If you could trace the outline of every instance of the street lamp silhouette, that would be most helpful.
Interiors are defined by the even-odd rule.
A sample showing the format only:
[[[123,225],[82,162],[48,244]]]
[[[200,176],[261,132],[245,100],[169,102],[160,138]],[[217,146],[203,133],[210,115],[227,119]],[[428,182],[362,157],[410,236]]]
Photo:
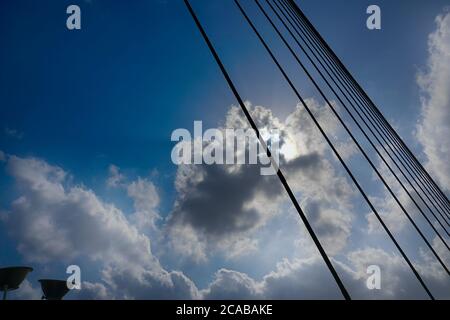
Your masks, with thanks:
[[[6,300],[7,292],[18,289],[20,285],[25,279],[29,272],[33,271],[33,268],[29,267],[8,267],[4,268],[0,268],[0,291],[3,291],[3,300]]]
[[[62,300],[63,297],[68,293],[69,289],[67,286],[67,282],[64,280],[44,279],[40,279],[39,281],[41,285],[42,290],[44,294],[41,299],[50,300]]]

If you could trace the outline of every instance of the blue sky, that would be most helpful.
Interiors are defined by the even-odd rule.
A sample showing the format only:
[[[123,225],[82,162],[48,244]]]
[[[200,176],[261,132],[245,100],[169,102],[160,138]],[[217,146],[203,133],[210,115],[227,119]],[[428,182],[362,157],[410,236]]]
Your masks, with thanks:
[[[67,190],[76,185],[90,190],[102,201],[113,204],[128,218],[138,208],[127,187],[112,188],[105,183],[111,174],[110,165],[116,165],[129,185],[141,178],[156,188],[159,197],[157,231],[141,230],[152,242],[152,252],[165,270],[180,270],[200,289],[207,288],[217,277],[216,271],[222,268],[239,271],[259,280],[272,271],[283,258],[295,259],[297,255],[289,247],[276,253],[276,240],[270,241],[270,235],[279,236],[281,243],[295,239],[295,228],[287,228],[283,216],[277,215],[262,227],[255,227],[260,247],[251,254],[230,258],[218,249],[208,249],[208,261],[199,262],[189,257],[181,257],[165,245],[173,240],[165,232],[177,210],[174,206],[181,193],[174,186],[177,179],[177,167],[169,160],[173,144],[170,140],[171,132],[178,127],[192,130],[193,120],[203,120],[205,127],[223,126],[230,106],[236,103],[182,1],[166,0],[142,1],[78,1],[82,14],[82,30],[70,31],[65,28],[67,1],[21,1],[2,1],[0,8],[0,148],[6,155],[26,159],[36,158],[52,166],[62,168],[71,177],[63,183]],[[436,30],[435,18],[443,13],[448,1],[376,1],[382,11],[382,31],[369,31],[365,26],[365,9],[373,2],[363,0],[339,1],[302,0],[299,5],[360,83],[423,161],[428,162],[432,157],[425,152],[415,134],[423,105],[416,75],[427,67],[429,56],[428,36]],[[274,116],[284,119],[294,111],[297,101],[240,14],[232,1],[197,1],[192,3],[242,95],[254,105],[260,105],[272,110]],[[54,259],[41,263],[34,261],[30,254],[18,249],[21,243],[20,236],[10,234],[13,224],[0,222],[0,265],[31,264],[37,269],[29,279],[36,280],[43,274],[64,277],[65,262]],[[0,210],[8,215],[15,211],[10,204],[24,192],[17,182],[17,173],[7,159],[0,169]],[[359,247],[359,241],[394,251],[383,235],[374,235],[372,239],[359,240],[365,233],[365,223],[356,218],[352,223],[353,232],[345,250],[336,254],[348,261],[348,252]],[[79,249],[80,253],[69,259],[71,263],[80,264],[88,281],[101,283],[101,272],[106,267]],[[281,47],[251,1],[242,1],[277,50]],[[376,198],[384,196],[379,188],[371,184],[371,173],[356,159],[350,159],[359,175]],[[318,97],[313,88],[299,73],[295,78],[305,97]],[[353,199],[352,210],[369,213],[360,199]],[[330,162],[337,177],[346,177],[337,163]],[[293,210],[287,202],[276,209],[281,212]],[[292,59],[280,48],[280,53],[292,67]],[[415,248],[415,237],[405,232],[405,239],[411,239]]]

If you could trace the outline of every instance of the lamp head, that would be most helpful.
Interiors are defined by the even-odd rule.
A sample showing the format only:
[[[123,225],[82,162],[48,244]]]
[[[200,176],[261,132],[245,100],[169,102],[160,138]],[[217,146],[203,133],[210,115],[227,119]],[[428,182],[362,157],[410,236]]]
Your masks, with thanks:
[[[9,291],[13,290],[18,289],[20,285],[24,280],[29,272],[33,270],[31,267],[7,267],[5,268],[0,268],[0,291]]]
[[[44,294],[43,298],[47,300],[62,300],[63,297],[68,293],[69,289],[67,286],[67,282],[64,280],[44,279],[38,280],[41,284],[42,290]]]

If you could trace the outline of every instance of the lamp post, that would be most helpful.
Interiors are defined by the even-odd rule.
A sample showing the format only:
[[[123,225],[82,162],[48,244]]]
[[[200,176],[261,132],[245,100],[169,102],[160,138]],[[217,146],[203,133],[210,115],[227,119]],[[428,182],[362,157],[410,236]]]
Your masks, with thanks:
[[[17,267],[12,267],[0,268],[0,291],[3,291],[3,300],[6,300],[7,296],[7,292],[18,289],[20,285],[24,280],[29,272],[34,270],[30,267],[26,267],[21,266]]]

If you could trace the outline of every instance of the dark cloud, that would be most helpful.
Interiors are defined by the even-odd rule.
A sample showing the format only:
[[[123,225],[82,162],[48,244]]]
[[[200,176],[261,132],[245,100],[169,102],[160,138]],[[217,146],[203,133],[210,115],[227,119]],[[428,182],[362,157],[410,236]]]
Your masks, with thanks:
[[[200,260],[205,258],[204,250],[217,248],[216,242],[229,254],[236,242],[246,237],[248,244],[254,232],[262,227],[279,212],[278,206],[289,201],[285,191],[276,175],[262,177],[259,165],[181,165],[178,169],[176,182],[178,197],[169,218],[168,228],[174,248],[183,254],[194,255]],[[261,131],[265,130],[278,129],[281,135],[280,150],[280,167],[284,172],[292,189],[303,196],[298,199],[299,203],[308,198],[315,198],[317,202],[325,203],[311,217],[315,220],[320,234],[323,230],[325,237],[340,234],[341,238],[335,242],[340,244],[335,249],[342,249],[348,236],[350,219],[342,218],[340,212],[344,208],[345,214],[349,215],[348,200],[351,195],[351,190],[345,179],[337,175],[326,154],[324,147],[324,141],[317,138],[317,131],[307,118],[306,113],[297,107],[282,123],[269,109],[262,107],[253,107],[247,105]],[[248,123],[239,108],[233,107],[228,112],[224,128],[247,129]],[[321,110],[319,105],[311,100],[314,109]],[[318,114],[325,121],[332,123],[324,114]],[[338,210],[327,210],[334,207]],[[311,206],[313,201],[308,199]]]
[[[213,237],[223,237],[235,233],[244,232],[256,226],[260,223],[261,217],[258,211],[254,209],[246,209],[244,204],[262,191],[264,197],[271,198],[277,198],[282,191],[281,186],[276,177],[260,176],[258,166],[247,166],[240,168],[239,173],[231,173],[227,171],[226,167],[221,166],[211,165],[202,168],[204,179],[194,186],[196,187],[188,190],[188,194],[184,199],[178,202],[172,214],[171,223],[189,224],[200,232],[204,232]]]

